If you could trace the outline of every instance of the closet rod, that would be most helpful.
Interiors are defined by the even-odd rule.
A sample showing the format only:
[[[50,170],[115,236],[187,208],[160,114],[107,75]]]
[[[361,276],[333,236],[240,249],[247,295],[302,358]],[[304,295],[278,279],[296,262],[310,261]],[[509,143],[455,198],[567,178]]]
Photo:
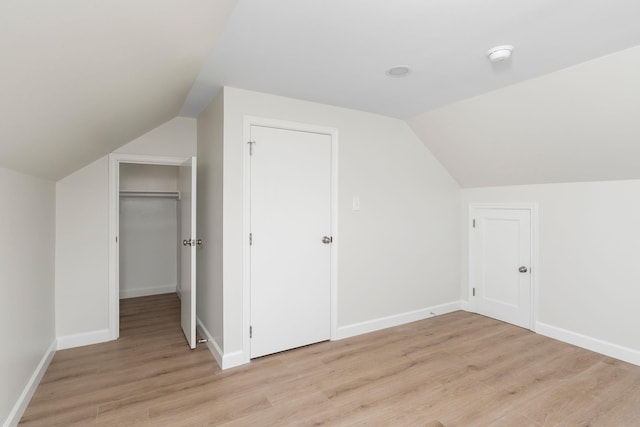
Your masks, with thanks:
[[[173,198],[180,199],[180,192],[155,192],[133,191],[120,191],[120,197],[142,197],[165,198]]]

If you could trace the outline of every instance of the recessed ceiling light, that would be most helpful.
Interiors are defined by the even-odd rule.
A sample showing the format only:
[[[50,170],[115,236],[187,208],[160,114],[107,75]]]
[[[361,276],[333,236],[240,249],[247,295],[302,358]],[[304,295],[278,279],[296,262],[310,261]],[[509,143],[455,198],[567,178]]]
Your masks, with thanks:
[[[503,61],[510,58],[514,46],[508,45],[500,45],[502,46],[497,46],[489,50],[487,54],[491,62],[498,62]]]
[[[396,66],[391,68],[386,71],[386,74],[391,77],[404,77],[411,73],[411,69],[407,66],[401,65],[403,66]]]

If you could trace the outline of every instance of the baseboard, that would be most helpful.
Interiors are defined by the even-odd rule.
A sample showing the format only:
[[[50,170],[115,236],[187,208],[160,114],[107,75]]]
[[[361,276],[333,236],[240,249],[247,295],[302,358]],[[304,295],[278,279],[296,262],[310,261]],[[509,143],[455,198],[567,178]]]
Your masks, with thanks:
[[[3,427],[12,427],[17,426],[37,388],[49,365],[56,352],[57,344],[55,338],[43,356],[18,399],[14,405],[3,425]]]
[[[227,353],[224,354],[223,359],[222,368],[223,370],[232,368],[243,365],[248,363],[245,358],[244,353],[241,349],[236,351]]]
[[[636,365],[640,366],[640,351],[602,340],[543,323],[538,321],[536,324],[536,333],[568,343]]]
[[[461,301],[460,302],[460,309],[465,311],[469,311],[470,309],[470,305],[468,301],[463,300]]]
[[[61,350],[71,348],[100,343],[113,340],[112,335],[109,329],[104,329],[102,330],[94,331],[58,337],[57,340],[57,350]]]
[[[204,325],[200,318],[197,316],[197,326],[200,330],[200,333],[203,338],[207,340],[206,344],[209,350],[222,370],[223,353],[221,349],[212,335]]]
[[[134,289],[126,289],[128,290],[121,289],[119,293],[120,299],[139,297],[145,296],[156,295],[171,293],[174,293],[178,290],[175,284],[172,285],[169,285],[153,287]]]
[[[359,335],[424,319],[435,316],[453,312],[461,309],[461,300],[449,303],[443,304],[394,315],[371,320],[350,325],[342,326],[337,328],[336,336],[331,338],[337,340]]]
[[[204,325],[199,317],[197,320],[197,324],[202,336],[207,339],[207,347],[222,370],[231,368],[245,364],[245,362],[242,350],[225,354],[224,353],[218,343]]]

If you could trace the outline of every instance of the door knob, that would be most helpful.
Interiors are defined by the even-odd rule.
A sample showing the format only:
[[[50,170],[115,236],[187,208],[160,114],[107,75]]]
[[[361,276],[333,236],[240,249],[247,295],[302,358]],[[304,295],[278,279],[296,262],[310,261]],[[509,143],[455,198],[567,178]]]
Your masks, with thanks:
[[[184,239],[186,240],[183,240],[182,244],[184,245],[182,246],[190,246],[191,244],[190,238],[189,240]]]
[[[332,237],[327,236],[323,236],[322,241],[322,243],[327,244],[331,243],[332,241]]]
[[[518,271],[521,273],[526,273],[528,271],[527,267],[523,266],[521,266]]]

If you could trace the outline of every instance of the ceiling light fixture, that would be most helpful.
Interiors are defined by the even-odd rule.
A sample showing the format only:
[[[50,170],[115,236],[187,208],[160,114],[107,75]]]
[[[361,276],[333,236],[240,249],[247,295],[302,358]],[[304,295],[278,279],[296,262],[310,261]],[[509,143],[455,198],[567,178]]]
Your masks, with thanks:
[[[491,49],[487,53],[488,57],[492,63],[498,62],[506,60],[510,58],[514,46],[508,45],[500,45],[502,46],[497,46]]]
[[[404,77],[410,74],[411,73],[411,69],[407,66],[402,65],[400,66],[396,66],[391,68],[386,71],[386,74],[390,77],[398,78],[400,77]]]

